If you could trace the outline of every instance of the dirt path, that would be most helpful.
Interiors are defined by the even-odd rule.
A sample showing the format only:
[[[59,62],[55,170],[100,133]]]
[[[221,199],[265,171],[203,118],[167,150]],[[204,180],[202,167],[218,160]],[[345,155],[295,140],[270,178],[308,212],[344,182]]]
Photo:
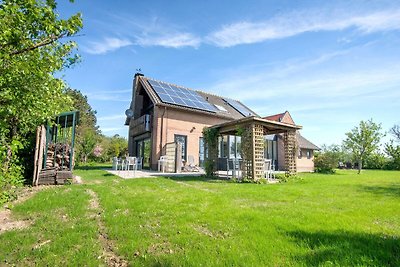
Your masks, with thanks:
[[[108,266],[128,266],[128,262],[121,257],[116,254],[114,250],[114,246],[113,242],[106,233],[106,228],[103,223],[101,219],[101,215],[103,211],[100,206],[98,197],[96,193],[90,189],[85,190],[91,197],[89,205],[89,209],[90,209],[97,222],[98,227],[99,231],[99,235],[98,237],[103,251],[102,253],[102,257],[107,265]]]
[[[16,220],[12,218],[12,213],[10,208],[11,206],[25,201],[30,198],[38,192],[44,189],[49,188],[49,186],[42,186],[38,187],[28,187],[24,188],[17,194],[19,198],[6,204],[0,208],[0,234],[6,231],[22,229],[29,227],[33,222],[29,220]]]

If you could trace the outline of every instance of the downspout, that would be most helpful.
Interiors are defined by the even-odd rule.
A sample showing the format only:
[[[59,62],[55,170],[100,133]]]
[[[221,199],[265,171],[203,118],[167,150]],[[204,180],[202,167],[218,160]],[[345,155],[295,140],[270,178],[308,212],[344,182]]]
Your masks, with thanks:
[[[161,126],[160,141],[160,154],[162,154],[162,150],[163,146],[162,147],[163,141],[163,126],[164,116],[167,109],[168,108],[164,106],[164,110],[162,115],[161,118]]]

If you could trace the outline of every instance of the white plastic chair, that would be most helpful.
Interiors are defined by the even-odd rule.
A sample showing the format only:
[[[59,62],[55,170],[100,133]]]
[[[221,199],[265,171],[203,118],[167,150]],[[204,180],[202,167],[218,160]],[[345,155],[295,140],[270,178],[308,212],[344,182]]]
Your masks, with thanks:
[[[264,162],[264,172],[265,178],[269,180],[273,178],[275,178],[275,173],[272,167],[272,163],[271,159],[265,159]]]
[[[123,163],[122,165],[121,159],[117,158],[118,157],[113,157],[113,161],[112,159],[113,164],[113,168],[114,170],[118,170],[119,167],[123,168]]]
[[[159,161],[158,159],[158,170],[160,173],[161,169],[164,174],[165,170],[165,169],[167,165],[168,157],[166,156],[161,156]]]
[[[137,158],[135,157],[127,157],[125,163],[125,170],[128,170],[129,171],[131,166],[132,166],[134,171],[135,170],[137,169]]]

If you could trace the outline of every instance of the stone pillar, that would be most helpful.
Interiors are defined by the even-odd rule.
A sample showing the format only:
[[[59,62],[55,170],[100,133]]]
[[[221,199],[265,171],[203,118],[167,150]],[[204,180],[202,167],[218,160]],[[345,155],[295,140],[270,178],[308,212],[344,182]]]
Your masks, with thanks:
[[[284,133],[284,143],[285,163],[285,170],[287,175],[292,175],[296,173],[297,171],[296,159],[297,153],[297,148],[296,131],[294,130],[290,130]]]

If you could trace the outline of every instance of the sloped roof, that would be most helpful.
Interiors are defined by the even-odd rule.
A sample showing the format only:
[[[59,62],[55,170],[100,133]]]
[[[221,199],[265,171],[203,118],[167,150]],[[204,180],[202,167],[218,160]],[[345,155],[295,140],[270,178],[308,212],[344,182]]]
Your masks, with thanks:
[[[295,123],[290,114],[288,111],[285,111],[285,112],[273,115],[268,116],[263,118],[263,119],[280,122],[288,124],[295,125]]]
[[[212,115],[229,119],[238,119],[246,117],[230,105],[224,101],[224,97],[219,96],[198,90],[194,90],[189,88],[161,81],[158,81],[169,85],[197,92],[201,96],[209,103],[215,106],[217,110],[214,112],[207,111],[194,108],[188,106],[184,106],[168,103],[163,102],[158,96],[148,81],[149,80],[157,81],[157,80],[143,76],[137,76],[140,83],[147,92],[154,103],[154,105],[159,105],[168,106],[183,110],[187,110],[204,113]],[[249,110],[258,116],[258,115],[245,105],[239,101],[235,100]],[[222,107],[223,109],[222,111],[216,106]]]
[[[297,138],[299,147],[301,148],[315,150],[320,150],[320,148],[305,138],[299,133],[297,133]]]
[[[276,114],[264,117],[264,119],[268,120],[281,122],[282,119],[285,113],[278,113],[280,114]]]

